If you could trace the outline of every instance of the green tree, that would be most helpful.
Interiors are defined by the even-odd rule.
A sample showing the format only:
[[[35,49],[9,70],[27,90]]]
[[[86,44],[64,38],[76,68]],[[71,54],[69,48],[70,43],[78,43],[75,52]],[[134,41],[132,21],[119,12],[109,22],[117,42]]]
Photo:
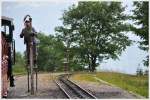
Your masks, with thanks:
[[[134,26],[132,26],[132,30],[136,35],[140,37],[142,41],[139,42],[140,45],[139,48],[145,51],[148,51],[149,37],[149,31],[148,33],[149,29],[149,15],[148,17],[149,13],[149,2],[147,1],[143,1],[137,2],[138,1],[134,2],[134,5],[135,9],[133,10],[133,14],[132,18],[134,21]],[[144,59],[144,65],[147,66],[148,66],[149,57],[147,56],[145,61]]]
[[[15,65],[13,67],[13,72],[15,75],[18,74],[25,74],[26,72],[25,66],[25,62],[24,55],[19,52],[16,52],[15,57],[16,58]]]
[[[123,12],[125,8],[121,6],[121,2],[80,2],[79,1],[78,6],[72,5],[68,10],[64,11],[63,17],[61,18],[63,22],[63,26],[56,27],[57,34],[61,35],[64,40],[69,39],[74,47],[78,48],[80,53],[80,57],[85,64],[88,64],[89,68],[90,71],[94,71],[96,67],[99,63],[105,59],[107,59],[112,58],[116,60],[123,50],[125,50],[126,46],[129,46],[131,42],[128,38],[125,33],[122,32],[127,31],[128,31],[128,26],[124,21],[128,18]]]
[[[15,57],[16,57],[15,61],[16,59],[16,63],[24,64],[24,61],[23,56],[20,52],[16,52]]]
[[[80,71],[84,69],[83,65],[84,67],[84,65],[81,60],[80,58],[79,51],[80,49],[74,45],[75,38],[72,34],[72,30],[71,29],[67,29],[62,27],[57,27],[54,29],[58,32],[62,33],[64,34],[56,34],[56,37],[58,41],[62,41],[64,45],[64,58],[66,58],[68,62],[68,68],[66,69],[74,71],[79,71],[80,69]]]
[[[38,37],[40,41],[40,44],[38,46],[38,55],[37,60],[38,66],[40,71],[54,71],[54,70],[59,68],[57,67],[62,67],[62,63],[61,59],[62,60],[64,55],[63,50],[64,46],[62,42],[61,41],[57,41],[57,39],[53,36],[51,35],[47,36],[42,33],[40,33],[39,32]]]

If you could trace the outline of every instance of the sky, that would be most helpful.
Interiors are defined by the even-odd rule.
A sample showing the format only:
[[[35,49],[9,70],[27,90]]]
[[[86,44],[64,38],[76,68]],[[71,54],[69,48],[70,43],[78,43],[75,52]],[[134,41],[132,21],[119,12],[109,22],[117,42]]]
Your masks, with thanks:
[[[24,16],[28,14],[32,16],[33,22],[33,26],[36,30],[38,32],[40,31],[47,35],[52,34],[54,35],[57,32],[53,31],[56,26],[60,26],[62,25],[62,21],[59,19],[62,17],[63,11],[69,9],[67,8],[73,4],[76,4],[77,6],[78,1],[73,0],[57,1],[41,1],[43,0],[36,2],[31,1],[25,2],[18,2],[20,1],[15,2],[3,1],[2,4],[2,16],[5,16],[13,18],[14,20],[15,29],[14,34],[14,38],[16,42],[16,51],[23,53],[25,49],[25,46],[23,40],[19,36],[23,27],[24,27],[23,22],[23,20]],[[125,50],[119,58],[119,60],[115,60],[110,59],[100,64],[97,69],[99,71],[113,71],[130,74],[135,74],[138,67],[144,69],[146,68],[142,65],[142,60],[146,58],[147,52],[140,50],[137,43],[133,43],[132,45]],[[132,1],[126,0],[124,0],[122,5],[125,6],[127,6],[125,13],[130,14],[133,8],[132,3],[133,5]],[[129,31],[128,35],[131,40],[139,41],[141,39],[140,38],[130,32]]]

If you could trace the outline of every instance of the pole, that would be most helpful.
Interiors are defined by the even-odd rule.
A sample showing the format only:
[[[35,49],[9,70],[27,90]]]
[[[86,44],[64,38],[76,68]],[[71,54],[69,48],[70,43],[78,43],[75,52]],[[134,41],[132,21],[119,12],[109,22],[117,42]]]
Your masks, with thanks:
[[[30,65],[31,79],[31,95],[34,95],[34,76],[33,63],[33,43],[31,43],[30,46]]]
[[[29,87],[30,89],[29,82],[30,82],[29,79],[29,74],[30,76],[29,71],[29,67],[27,66],[28,78],[27,76],[28,84],[28,92],[30,91]]]
[[[35,82],[35,88],[37,92],[37,85],[38,85],[37,81],[38,77],[37,72],[37,66],[36,63],[34,67],[35,75],[35,79],[36,77]]]
[[[37,78],[39,78],[37,77],[37,68],[36,68],[36,91],[37,91]],[[37,67],[37,66],[36,66]]]
[[[28,62],[28,56],[27,59],[26,64],[27,62],[26,66],[27,70],[27,79],[28,83],[27,81],[28,89],[28,93],[30,90],[30,84],[29,86],[30,82],[29,78],[30,74],[30,70],[29,67],[30,69]],[[27,57],[27,52],[29,51],[26,51],[26,55]]]
[[[34,69],[35,67],[34,71],[35,69],[36,79],[36,92],[37,90],[37,85],[38,85],[37,81],[38,77],[37,72],[38,72],[37,61],[37,48],[35,43],[34,45],[34,52],[35,56],[34,54],[35,59],[33,60],[35,60],[34,63]]]
[[[69,70],[69,49],[67,47],[67,73]]]

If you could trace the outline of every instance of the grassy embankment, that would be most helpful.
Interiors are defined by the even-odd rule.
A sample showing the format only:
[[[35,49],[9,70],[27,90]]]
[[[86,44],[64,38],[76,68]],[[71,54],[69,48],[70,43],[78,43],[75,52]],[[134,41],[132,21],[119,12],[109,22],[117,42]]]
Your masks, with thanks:
[[[148,97],[148,76],[140,76],[130,75],[118,73],[110,72],[99,72],[95,73],[81,73],[73,75],[72,79],[82,81],[97,82],[99,82],[93,77],[96,77],[112,84],[128,91],[133,91],[131,92],[136,93],[142,96],[147,97]]]

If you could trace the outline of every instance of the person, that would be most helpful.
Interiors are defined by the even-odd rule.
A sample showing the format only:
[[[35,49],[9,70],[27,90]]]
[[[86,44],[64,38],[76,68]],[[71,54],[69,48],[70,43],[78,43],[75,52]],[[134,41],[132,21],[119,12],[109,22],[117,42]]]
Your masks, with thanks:
[[[26,51],[27,61],[27,65],[28,67],[30,63],[30,59],[29,61],[30,57],[29,59],[30,55],[30,46],[32,42],[33,44],[33,53],[34,65],[36,62],[36,41],[37,33],[34,28],[33,26],[32,28],[32,19],[30,15],[26,15],[24,18],[24,26],[25,26],[22,30],[21,35],[20,33],[20,38],[23,38],[24,36],[24,44],[26,44]]]

